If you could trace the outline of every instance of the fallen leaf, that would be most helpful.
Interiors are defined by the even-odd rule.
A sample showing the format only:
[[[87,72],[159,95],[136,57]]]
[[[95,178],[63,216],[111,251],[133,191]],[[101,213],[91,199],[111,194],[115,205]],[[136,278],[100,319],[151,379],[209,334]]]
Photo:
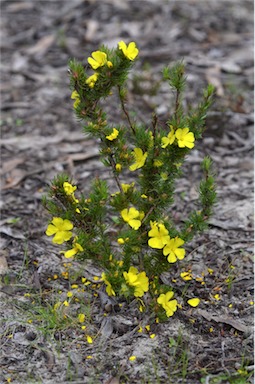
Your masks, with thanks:
[[[0,233],[2,233],[8,236],[13,238],[18,239],[24,240],[25,238],[25,236],[19,231],[10,227],[11,226],[1,226],[0,229]]]
[[[16,186],[27,176],[27,172],[24,170],[17,168],[11,171],[7,179],[5,184],[1,189],[3,190],[15,187]]]
[[[106,380],[108,381],[103,384],[120,384],[120,382],[118,378],[116,377],[112,377],[108,380]]]
[[[207,310],[198,309],[197,313],[202,316],[208,321],[214,321],[218,323],[223,323],[227,324],[240,331],[245,333],[249,333],[249,327],[239,321],[232,318],[228,316],[214,315],[206,311]]]
[[[87,29],[85,35],[85,39],[88,41],[92,41],[94,38],[99,27],[99,25],[98,21],[92,19],[88,19],[87,23],[86,24]]]
[[[17,165],[22,164],[25,160],[25,158],[13,158],[11,159],[6,161],[2,163],[2,168],[0,170],[0,174],[2,175],[6,173],[11,171],[16,168]]]
[[[112,335],[113,331],[113,327],[112,320],[110,317],[104,317],[101,324],[100,332],[103,338],[108,338]]]
[[[8,4],[8,12],[18,12],[30,10],[34,8],[35,4],[34,4],[31,2],[23,1],[25,2],[17,2],[19,1],[12,3]]]
[[[217,96],[222,97],[224,96],[224,89],[222,85],[221,78],[221,68],[218,66],[213,66],[215,67],[208,68],[205,73],[206,78],[208,83],[212,84],[215,88]]]
[[[6,257],[7,251],[5,250],[1,250],[2,255],[0,255],[0,275],[6,274],[8,271],[8,265]]]
[[[47,52],[47,51],[54,42],[55,40],[55,35],[51,34],[53,35],[48,35],[41,38],[34,46],[27,49],[27,53],[30,54],[34,55],[39,54],[41,56]]]

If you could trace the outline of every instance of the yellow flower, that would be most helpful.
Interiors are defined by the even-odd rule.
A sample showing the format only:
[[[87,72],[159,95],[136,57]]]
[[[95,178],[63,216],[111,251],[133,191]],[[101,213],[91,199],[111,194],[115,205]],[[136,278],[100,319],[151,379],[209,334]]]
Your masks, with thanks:
[[[67,297],[70,298],[73,296],[73,293],[70,291],[67,292]]]
[[[86,338],[88,343],[91,344],[93,343],[93,340],[91,336],[90,337],[88,334]]]
[[[175,135],[174,130],[172,126],[170,126],[170,131],[167,137],[162,137],[161,142],[161,146],[162,148],[166,148],[170,143],[170,145],[174,142],[175,138]]]
[[[82,246],[79,243],[75,242],[73,244],[73,248],[65,252],[64,253],[64,257],[69,258],[73,257],[74,256],[78,253],[83,251],[84,250]]]
[[[197,307],[199,305],[200,301],[200,299],[198,298],[191,298],[193,299],[189,299],[187,302],[190,306],[195,307]]]
[[[120,41],[118,44],[119,48],[123,53],[126,58],[132,61],[135,59],[139,52],[139,51],[136,46],[136,43],[134,42],[130,42],[127,47],[124,41]]]
[[[141,225],[141,219],[142,221],[141,214],[143,213],[141,213],[133,207],[129,208],[131,209],[124,209],[121,211],[121,215],[124,221],[128,223],[134,230],[138,230]]]
[[[184,128],[182,129],[180,128],[176,130],[175,135],[179,147],[182,148],[186,147],[190,148],[190,149],[194,147],[194,142],[195,140],[193,132],[189,132],[189,128]]]
[[[61,302],[59,301],[55,304],[54,305],[53,310],[56,311],[57,311],[60,306],[61,306]]]
[[[74,99],[75,101],[73,105],[74,108],[78,108],[77,107],[80,103],[80,97],[77,91],[75,90],[74,90],[71,95],[71,99]]]
[[[49,236],[55,235],[52,241],[53,243],[57,244],[61,244],[66,241],[70,240],[71,236],[72,238],[72,233],[73,232],[69,231],[73,229],[73,224],[67,219],[62,220],[64,219],[58,217],[54,217],[52,221],[48,226],[46,231],[46,235]]]
[[[135,297],[139,297],[143,296],[143,294],[149,290],[149,282],[148,277],[147,277],[145,272],[143,272],[139,273],[137,269],[135,267],[131,266],[128,272],[123,272],[123,275],[125,279],[127,284],[133,287],[135,287],[134,294]]]
[[[110,296],[116,296],[116,294],[112,287],[110,282],[107,280],[106,275],[103,271],[102,276],[101,274],[102,279],[106,285],[106,293]]]
[[[136,356],[133,355],[129,357],[129,360],[132,361],[136,360]]]
[[[156,167],[161,167],[163,164],[164,163],[160,160],[156,159],[155,161],[154,159],[153,165]]]
[[[78,320],[81,324],[82,323],[85,321],[85,314],[81,313],[79,313],[78,316]]]
[[[64,182],[63,185],[64,190],[67,195],[73,195],[74,192],[77,188],[77,186],[71,186],[73,185],[67,182]]]
[[[164,224],[156,223],[158,222],[151,222],[153,221],[150,222],[151,228],[150,232],[149,230],[148,236],[151,237],[148,242],[148,245],[152,248],[161,249],[166,245],[170,238],[168,234],[168,230],[165,228]]]
[[[180,246],[184,244],[184,242],[181,238],[177,237],[176,237],[172,239],[169,238],[169,239],[165,246],[163,250],[163,254],[166,256],[168,256],[167,259],[169,263],[173,263],[177,261],[177,259],[181,260],[183,259],[185,255],[185,251],[183,248],[179,248]]]
[[[94,86],[96,82],[98,79],[99,74],[98,73],[94,73],[94,74],[87,78],[86,83],[90,88],[94,88]]]
[[[133,187],[134,187],[134,182],[130,184],[128,184],[122,183],[121,186],[124,193],[127,193],[130,188]]]
[[[166,181],[168,178],[168,174],[164,172],[163,171],[160,175],[162,179],[162,180]]]
[[[122,167],[122,165],[118,163],[117,163],[115,167],[116,171],[119,172],[121,171]]]
[[[185,281],[193,280],[191,279],[193,278],[191,272],[187,271],[189,272],[184,272],[180,273],[181,278]]]
[[[87,61],[89,61],[88,62],[94,70],[95,70],[100,67],[105,65],[107,62],[107,57],[106,53],[105,53],[101,51],[95,51],[90,55],[93,57],[89,57]]]
[[[135,163],[130,166],[129,169],[132,171],[134,171],[142,167],[145,163],[147,156],[147,152],[143,153],[142,149],[140,148],[134,148],[134,151],[132,153],[135,159]]]
[[[111,134],[107,136],[106,135],[106,139],[110,140],[111,141],[115,140],[118,136],[119,132],[116,128],[113,128],[113,130]]]
[[[174,293],[173,291],[169,291],[165,294],[162,294],[158,297],[157,302],[165,309],[167,317],[173,316],[174,313],[177,309],[177,299],[171,300],[174,295]]]

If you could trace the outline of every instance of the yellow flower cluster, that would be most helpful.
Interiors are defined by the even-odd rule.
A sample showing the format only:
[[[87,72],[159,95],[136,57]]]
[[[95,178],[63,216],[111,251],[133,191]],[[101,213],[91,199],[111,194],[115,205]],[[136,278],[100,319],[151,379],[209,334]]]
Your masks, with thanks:
[[[152,229],[147,233],[150,238],[148,241],[148,245],[152,248],[159,249],[163,249],[164,256],[167,256],[168,263],[173,263],[179,260],[183,259],[185,255],[185,250],[179,247],[185,243],[181,238],[177,237],[171,239],[168,231],[162,223],[152,222],[151,220],[150,224]]]
[[[77,188],[78,187],[74,186],[68,182],[64,182],[63,185],[64,190],[67,196],[71,196],[73,200],[73,202],[77,204],[78,202],[79,204],[79,200],[76,198],[75,197],[74,193]],[[76,212],[79,213],[80,213],[80,212],[79,208],[76,208]]]
[[[94,88],[94,87],[99,75],[96,71],[94,74],[87,78],[86,83],[90,88]]]
[[[183,148],[186,147],[192,149],[194,146],[194,142],[195,140],[193,132],[189,132],[189,128],[178,128],[175,132],[172,126],[170,126],[170,131],[167,136],[162,138],[161,143],[161,148],[165,148],[169,145],[173,144],[176,139],[179,148]]]
[[[94,71],[106,65],[109,69],[113,67],[113,63],[109,60],[106,53],[102,51],[98,50],[91,53],[91,57],[88,57],[87,61]],[[121,50],[125,58],[132,61],[136,58],[139,52],[136,46],[135,42],[131,42],[127,45],[123,40],[118,43],[119,50]],[[86,79],[86,83],[90,88],[94,88],[95,85],[99,77],[99,72],[95,72]],[[71,95],[71,99],[75,99],[73,106],[76,109],[79,105],[81,101],[80,96],[76,90],[74,90]]]
[[[108,68],[112,68],[113,66],[112,62],[107,59],[107,55],[105,52],[99,51],[95,51],[90,55],[92,56],[87,59],[88,62],[94,70],[95,70],[106,65],[107,65]],[[87,78],[86,83],[90,88],[94,88],[96,82],[97,82],[99,75],[98,71],[97,73],[96,71],[94,74]]]
[[[73,196],[74,193],[77,188],[77,186],[73,186],[73,185],[67,182],[64,182],[63,185],[64,190],[67,195],[69,195]]]

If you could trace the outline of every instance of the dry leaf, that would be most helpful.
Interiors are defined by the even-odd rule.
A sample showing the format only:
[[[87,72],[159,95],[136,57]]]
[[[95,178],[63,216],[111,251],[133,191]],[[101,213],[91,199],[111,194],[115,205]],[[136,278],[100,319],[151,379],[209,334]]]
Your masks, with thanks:
[[[41,56],[47,52],[47,51],[54,42],[55,40],[55,35],[51,34],[53,35],[48,35],[43,37],[32,47],[27,49],[27,53],[30,54],[34,55],[36,54],[40,54],[40,56]]]
[[[8,271],[8,265],[5,253],[7,253],[7,251],[3,251],[3,250],[1,251],[2,255],[0,257],[0,275],[6,274]]]
[[[92,41],[94,38],[98,29],[99,25],[99,24],[96,20],[90,19],[87,22],[86,26],[87,28],[85,35],[85,39],[88,41]]]
[[[119,378],[117,377],[112,377],[108,380],[106,380],[108,381],[103,384],[120,384]]]
[[[198,309],[197,312],[200,315],[204,317],[207,321],[211,321],[212,320],[218,323],[223,323],[227,324],[240,331],[245,333],[249,333],[249,327],[239,321],[236,320],[228,316],[221,316],[217,314],[214,315],[206,311],[207,310]]]
[[[217,96],[222,97],[224,96],[224,89],[222,85],[221,78],[221,70],[219,66],[213,66],[215,67],[208,68],[205,73],[206,78],[208,83],[212,84],[215,88]]]
[[[113,331],[113,327],[112,320],[110,317],[104,317],[101,324],[100,331],[100,332],[103,337],[104,338],[108,338],[112,335]]]
[[[19,158],[13,158],[2,163],[2,168],[0,170],[0,174],[2,175],[13,170],[17,165],[22,164],[25,160],[25,158],[21,158],[23,157]]]
[[[24,240],[25,238],[25,236],[19,231],[14,229],[9,226],[1,226],[0,229],[0,233],[2,233],[8,236],[13,238],[18,239]]]
[[[6,182],[2,189],[3,190],[15,187],[16,186],[27,176],[27,172],[24,170],[16,168],[17,169],[13,169],[6,180]]]

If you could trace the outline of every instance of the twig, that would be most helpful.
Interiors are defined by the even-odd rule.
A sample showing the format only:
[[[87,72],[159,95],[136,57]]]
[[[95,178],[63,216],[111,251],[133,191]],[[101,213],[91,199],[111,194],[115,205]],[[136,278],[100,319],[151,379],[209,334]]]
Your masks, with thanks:
[[[112,153],[109,157],[110,162],[112,167],[113,173],[112,171],[115,180],[121,193],[123,192],[123,190],[120,183],[119,179],[116,173],[114,172],[116,164],[113,158]]]
[[[124,101],[122,96],[121,98],[120,90],[120,86],[118,87],[120,102],[121,102],[121,106],[124,113],[125,114],[128,121],[130,127],[134,135],[136,134],[135,129],[132,123],[128,113],[125,107]]]

